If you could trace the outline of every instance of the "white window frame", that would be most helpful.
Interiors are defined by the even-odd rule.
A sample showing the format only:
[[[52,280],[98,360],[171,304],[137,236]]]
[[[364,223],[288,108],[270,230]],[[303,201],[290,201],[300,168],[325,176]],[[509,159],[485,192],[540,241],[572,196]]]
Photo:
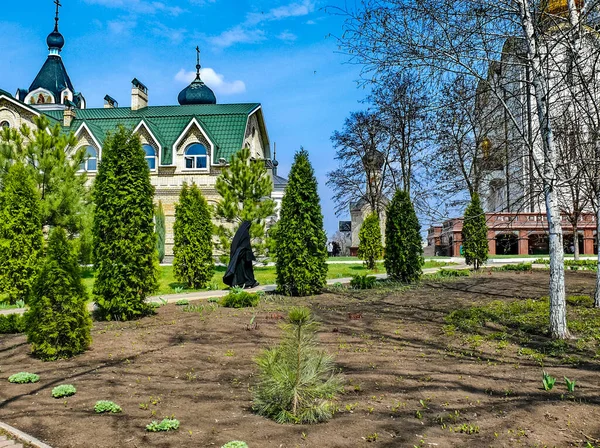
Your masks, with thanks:
[[[189,171],[209,171],[210,163],[209,153],[208,149],[204,143],[198,142],[192,142],[186,146],[183,153],[184,161],[184,170]],[[197,155],[187,155],[188,150],[195,145],[201,145],[205,150],[205,154]],[[203,168],[197,168],[197,160],[204,157],[206,166]],[[191,160],[193,167],[188,167],[187,164],[188,160]]]
[[[145,144],[142,144],[142,149],[144,149],[145,155],[145,159],[147,163],[151,159],[155,160],[154,161],[154,168],[151,168],[149,164],[148,165],[149,169],[151,172],[155,172],[157,170],[158,166],[158,160],[157,154],[158,152],[154,146],[147,143],[143,143]],[[154,156],[149,156],[146,152],[145,146],[151,148],[154,152]]]

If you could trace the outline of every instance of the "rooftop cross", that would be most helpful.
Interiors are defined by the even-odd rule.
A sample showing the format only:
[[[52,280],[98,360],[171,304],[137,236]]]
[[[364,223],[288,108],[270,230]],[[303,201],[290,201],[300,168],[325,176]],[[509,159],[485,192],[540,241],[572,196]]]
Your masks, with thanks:
[[[60,0],[54,0],[54,2],[56,5],[55,25],[55,29],[56,31],[58,30],[59,14],[59,7],[61,7],[62,6],[60,2]]]
[[[197,55],[197,63],[196,67],[197,71],[197,79],[200,79],[200,71],[201,67],[200,62],[200,51],[199,46],[196,47]]]

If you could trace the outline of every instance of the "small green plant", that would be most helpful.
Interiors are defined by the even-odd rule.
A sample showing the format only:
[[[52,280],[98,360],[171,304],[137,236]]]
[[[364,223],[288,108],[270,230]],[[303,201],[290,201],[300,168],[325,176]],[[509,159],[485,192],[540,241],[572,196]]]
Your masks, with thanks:
[[[180,286],[178,286],[174,288],[174,292],[177,294],[182,293],[184,290],[184,288]]]
[[[547,372],[543,371],[543,386],[544,390],[549,391],[553,388],[556,381],[556,378],[551,376]]]
[[[509,264],[502,266],[493,268],[494,271],[531,271],[532,269],[532,263],[520,263],[516,264]]]
[[[571,306],[586,307],[590,308],[594,306],[594,301],[590,296],[586,295],[577,295],[573,296],[568,296],[566,300],[568,304],[573,305]]]
[[[415,413],[415,418],[420,419],[424,418],[423,417],[423,416],[420,410],[416,410]]]
[[[219,288],[219,283],[214,281],[210,282],[209,282],[208,286],[208,290],[218,290]]]
[[[468,277],[470,275],[470,271],[465,269],[466,270],[448,269],[442,269],[436,273],[436,275],[442,278],[464,277]]]
[[[377,433],[372,433],[366,437],[366,441],[369,442],[375,442],[377,441],[379,437]]]
[[[231,441],[222,446],[221,448],[248,448],[248,446],[245,442],[241,441]]]
[[[39,381],[40,377],[36,374],[25,372],[19,372],[9,377],[8,380],[9,382],[14,383],[22,384],[27,383],[35,383]]]
[[[122,412],[122,408],[114,402],[105,400],[100,400],[95,403],[94,410],[97,413],[118,413]]]
[[[210,297],[212,298],[208,298],[207,301],[209,303],[217,303],[221,300],[219,298],[215,297]]]
[[[564,377],[565,383],[569,392],[572,393],[574,392],[575,388],[575,380],[570,380],[566,377]]]
[[[237,308],[254,307],[259,303],[260,299],[258,295],[254,293],[250,293],[238,288],[233,288],[230,293],[221,299],[220,304],[222,307]]]
[[[150,432],[155,432],[166,431],[177,430],[181,424],[178,420],[165,418],[160,422],[156,421],[152,421],[151,423],[146,426],[146,430]]]
[[[159,297],[160,305],[163,306],[168,304],[168,300],[161,297]]]
[[[350,284],[351,288],[356,289],[371,289],[374,287],[376,280],[376,276],[362,275],[357,275],[352,277]]]
[[[177,306],[184,306],[189,305],[189,300],[185,299],[180,299],[182,300],[178,300],[176,303]]]
[[[52,390],[52,396],[55,398],[59,398],[68,397],[74,395],[76,392],[76,388],[72,385],[61,385],[54,387]]]
[[[456,431],[462,433],[470,435],[474,434],[478,434],[480,429],[479,426],[474,426],[470,424],[465,423],[460,426]]]

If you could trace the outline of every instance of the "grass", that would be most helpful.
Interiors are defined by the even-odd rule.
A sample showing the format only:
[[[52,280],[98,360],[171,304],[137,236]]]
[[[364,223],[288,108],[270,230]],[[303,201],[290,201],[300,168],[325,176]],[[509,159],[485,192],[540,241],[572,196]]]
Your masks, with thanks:
[[[385,269],[382,263],[378,263],[376,269],[373,271],[367,269],[360,263],[354,264],[329,264],[327,279],[346,278],[361,274],[378,274],[385,273]],[[194,289],[188,289],[186,284],[178,282],[173,275],[173,266],[160,266],[159,287],[155,295],[162,295],[173,294],[179,292],[186,292],[199,291]],[[254,267],[255,279],[262,285],[276,284],[276,273],[274,265],[267,267]],[[226,270],[225,266],[217,266],[212,279],[207,289],[219,290],[228,288],[222,281],[222,278]],[[82,270],[82,280],[91,298],[91,296],[96,273],[89,269]],[[429,268],[446,266],[453,263],[437,261],[427,261],[422,268],[426,269]]]

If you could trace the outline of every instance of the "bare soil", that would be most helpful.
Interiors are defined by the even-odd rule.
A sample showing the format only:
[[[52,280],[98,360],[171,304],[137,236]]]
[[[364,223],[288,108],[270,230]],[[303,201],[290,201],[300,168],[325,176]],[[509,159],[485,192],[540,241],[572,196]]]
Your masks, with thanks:
[[[251,448],[324,447],[558,447],[581,446],[600,438],[599,360],[591,358],[576,366],[560,364],[558,360],[546,359],[544,368],[559,380],[550,392],[541,389],[542,368],[539,363],[519,353],[519,346],[511,340],[504,349],[489,341],[471,348],[463,334],[449,335],[444,330],[444,317],[452,310],[490,301],[540,297],[547,294],[548,272],[536,271],[532,273],[489,273],[442,283],[428,283],[407,291],[344,291],[303,299],[269,298],[255,309],[239,310],[207,307],[201,312],[186,312],[174,304],[160,308],[156,316],[125,323],[94,323],[92,350],[71,360],[44,363],[31,357],[24,335],[0,335],[0,420],[31,434],[57,448],[86,447],[218,447],[232,440],[245,440]],[[322,324],[319,335],[322,346],[334,355],[347,380],[346,393],[339,398],[339,411],[329,423],[315,425],[280,425],[251,412],[251,387],[255,384],[257,371],[253,359],[263,349],[279,342],[281,318],[291,305],[308,305]],[[592,294],[594,273],[567,272],[568,294]],[[180,430],[166,433],[147,433],[144,428],[150,421],[173,416],[181,422]],[[93,405],[100,399],[113,400],[123,408],[123,414],[95,415]],[[8,384],[7,377],[22,370],[40,374],[40,383],[24,385]],[[65,399],[52,399],[51,389],[60,384],[74,384],[78,394]],[[574,397],[567,397],[562,376],[578,381]],[[254,313],[257,329],[247,328]]]

